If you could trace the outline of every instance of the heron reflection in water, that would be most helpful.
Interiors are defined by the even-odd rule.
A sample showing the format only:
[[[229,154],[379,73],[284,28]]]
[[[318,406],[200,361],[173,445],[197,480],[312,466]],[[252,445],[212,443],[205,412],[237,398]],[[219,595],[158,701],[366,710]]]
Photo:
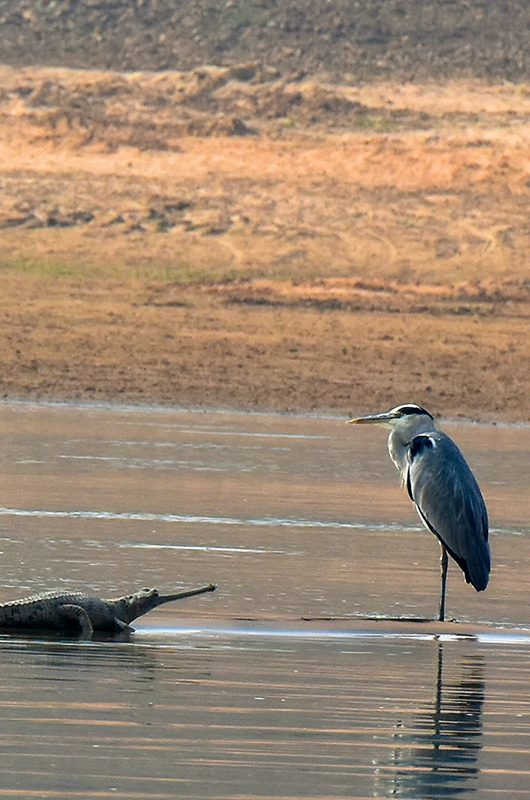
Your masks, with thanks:
[[[423,408],[415,404],[399,405],[387,412],[348,420],[353,424],[378,424],[390,428],[388,447],[391,460],[400,472],[402,481],[423,523],[439,540],[441,547],[441,587],[438,619],[444,622],[446,587],[449,554],[463,571],[465,580],[479,592],[487,588],[491,564],[490,550],[488,542],[488,514],[479,486],[462,453],[449,436],[437,430],[433,416]]]
[[[473,781],[477,779],[480,772],[478,761],[482,743],[482,713],[485,695],[484,660],[481,654],[467,651],[460,663],[460,676],[444,682],[443,667],[444,647],[452,644],[437,641],[437,674],[433,708],[414,716],[411,721],[400,720],[392,737],[391,758],[377,764],[374,797],[397,797],[426,799],[451,798],[474,791]]]

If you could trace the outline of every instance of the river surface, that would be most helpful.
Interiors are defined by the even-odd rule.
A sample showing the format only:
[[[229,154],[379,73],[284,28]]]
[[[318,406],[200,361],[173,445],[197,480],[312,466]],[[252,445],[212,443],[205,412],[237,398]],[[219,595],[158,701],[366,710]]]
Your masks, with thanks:
[[[438,543],[419,523],[386,452],[386,435],[379,429],[346,427],[341,419],[137,409],[12,404],[0,406],[0,553],[2,561],[1,601],[52,588],[84,590],[103,596],[117,596],[148,585],[167,591],[216,582],[218,591],[155,610],[135,622],[136,632],[126,641],[0,636],[0,798],[177,798],[277,798],[530,798],[530,504],[528,460],[529,427],[450,424],[444,426],[462,447],[480,482],[490,511],[494,568],[487,592],[478,594],[464,584],[460,571],[450,562],[447,613],[459,623],[435,624],[439,582]]]

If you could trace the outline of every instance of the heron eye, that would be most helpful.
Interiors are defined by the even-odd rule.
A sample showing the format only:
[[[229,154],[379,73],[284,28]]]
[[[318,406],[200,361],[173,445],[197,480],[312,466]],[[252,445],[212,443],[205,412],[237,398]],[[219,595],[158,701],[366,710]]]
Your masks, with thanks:
[[[405,406],[400,409],[401,416],[406,416],[415,414],[422,413],[422,411],[419,407],[415,406]]]
[[[423,415],[433,419],[432,415],[425,409],[419,406],[415,405],[405,405],[399,407],[396,409],[400,417],[403,417],[413,415]]]

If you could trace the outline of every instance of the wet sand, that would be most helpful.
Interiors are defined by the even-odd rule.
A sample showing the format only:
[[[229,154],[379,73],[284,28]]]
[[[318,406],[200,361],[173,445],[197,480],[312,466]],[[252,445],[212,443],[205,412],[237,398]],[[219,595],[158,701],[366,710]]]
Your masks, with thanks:
[[[203,407],[348,413],[413,400],[444,416],[522,421],[530,420],[529,364],[528,207],[529,99],[522,86],[482,84],[331,86],[312,81],[292,83],[216,67],[184,73],[133,74],[36,68],[17,70],[2,68],[0,175],[4,184],[0,208],[1,309],[0,324],[1,392],[8,398],[84,399]]]
[[[345,426],[340,419],[309,419],[302,417],[69,407],[43,407],[25,404],[1,407],[0,425],[3,441],[1,528],[8,537],[3,544],[2,600],[56,587],[56,575],[73,589],[83,587],[100,596],[122,595],[146,584],[168,592],[212,582],[220,585],[216,593],[152,612],[145,621],[148,627],[156,620],[221,611],[224,618],[299,622],[306,617],[305,628],[320,627],[310,620],[338,618],[345,629],[366,617],[433,619],[437,611],[439,580],[439,548],[436,539],[423,529],[388,459],[384,432]],[[485,494],[491,521],[494,570],[488,591],[477,593],[465,584],[458,567],[450,567],[447,615],[467,624],[527,627],[525,582],[514,582],[513,575],[527,573],[530,561],[525,532],[530,511],[523,466],[528,448],[527,428],[459,425],[444,426],[462,447]]]

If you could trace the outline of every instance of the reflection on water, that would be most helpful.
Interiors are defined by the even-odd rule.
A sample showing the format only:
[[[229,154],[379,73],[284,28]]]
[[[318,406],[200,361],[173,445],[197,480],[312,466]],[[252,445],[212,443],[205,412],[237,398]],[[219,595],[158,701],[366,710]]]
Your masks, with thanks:
[[[0,641],[4,692],[0,699],[0,796],[39,790],[61,798],[112,796],[152,798],[315,797],[455,797],[468,783],[480,751],[471,752],[473,738],[480,730],[480,702],[474,706],[473,691],[449,682],[441,691],[438,710],[429,710],[437,671],[428,674],[438,647],[435,641],[401,643],[345,639],[341,641],[223,637],[197,641],[150,637],[148,643],[126,644]],[[460,665],[462,642],[447,643],[449,663]],[[455,697],[454,712],[450,698],[451,690],[469,692],[469,705]],[[464,662],[474,663],[474,647],[464,643]],[[396,734],[396,704],[400,712],[400,727]]]
[[[475,623],[476,638],[446,634],[439,640],[429,623],[396,635],[388,624],[362,629],[360,617],[435,616],[439,591],[437,540],[420,527],[374,430],[352,432],[336,419],[147,410],[6,405],[0,408],[0,554],[2,569],[0,601],[51,588],[83,589],[104,596],[121,595],[145,585],[176,590],[213,581],[220,587],[216,593],[155,610],[138,621],[130,642],[31,640],[0,636],[0,797],[46,797],[52,800],[109,798],[291,800],[368,797],[518,799],[530,796],[530,726],[528,638],[497,625],[528,625],[528,582],[513,577],[530,574],[529,500],[526,461],[530,442],[528,428],[456,426],[450,432],[463,448],[482,486],[492,519],[494,568],[488,591],[476,595],[455,570],[449,570],[449,614]],[[342,618],[334,630],[326,617]]]
[[[443,669],[444,643],[439,641],[438,646],[435,690],[432,710],[420,714],[410,723],[400,721],[396,723],[396,731],[392,738],[393,747],[390,763],[378,765],[376,796],[381,797],[440,798],[455,798],[465,793],[476,790],[473,783],[479,772],[478,759],[482,743],[482,713],[485,694],[484,673],[484,657],[481,653],[466,654],[460,665],[460,675],[457,681],[444,681]]]
[[[434,639],[400,641],[379,637],[314,638],[159,636],[152,633],[128,644],[0,641],[3,675],[0,709],[0,796],[45,796],[69,800],[74,797],[175,798],[367,798],[461,798],[476,793],[482,799],[527,797],[530,723],[521,700],[528,672],[527,651],[460,640],[439,642]]]

